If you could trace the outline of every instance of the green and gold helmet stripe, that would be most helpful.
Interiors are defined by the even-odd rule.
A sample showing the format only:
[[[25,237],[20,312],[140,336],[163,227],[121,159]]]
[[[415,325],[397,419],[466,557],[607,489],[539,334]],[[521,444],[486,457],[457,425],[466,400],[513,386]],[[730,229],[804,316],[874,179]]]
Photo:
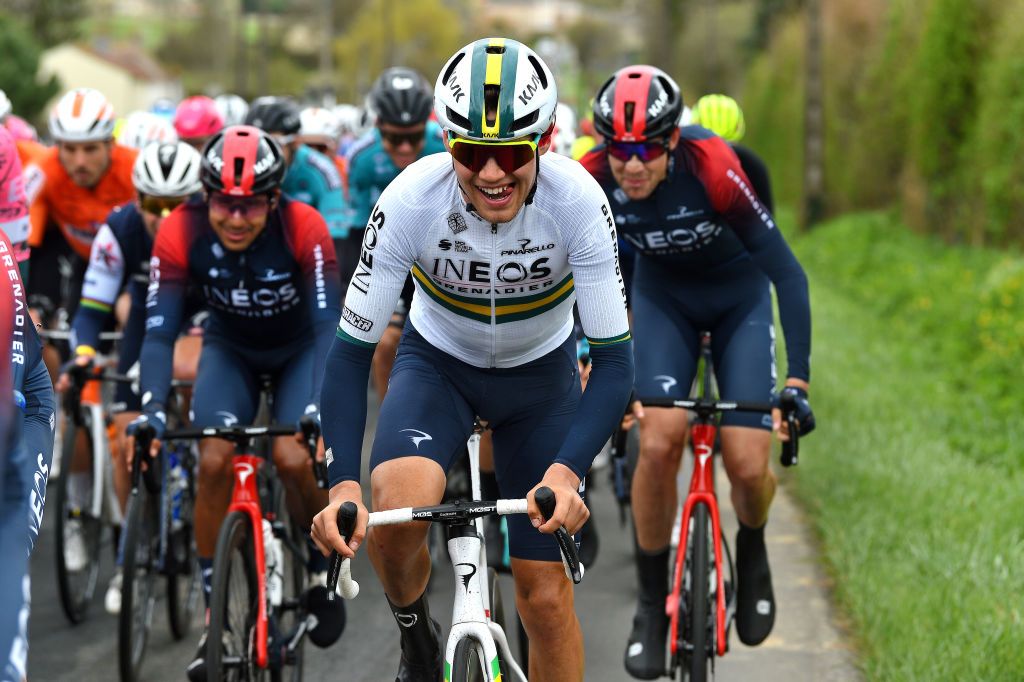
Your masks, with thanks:
[[[469,133],[473,137],[487,139],[511,139],[510,127],[514,119],[514,90],[518,60],[518,43],[500,38],[478,41],[474,44],[471,61],[469,119],[473,126]],[[499,98],[497,115],[493,123],[489,125],[486,119],[484,92],[484,85],[501,85]],[[501,47],[505,49],[501,52],[488,53],[488,47]]]

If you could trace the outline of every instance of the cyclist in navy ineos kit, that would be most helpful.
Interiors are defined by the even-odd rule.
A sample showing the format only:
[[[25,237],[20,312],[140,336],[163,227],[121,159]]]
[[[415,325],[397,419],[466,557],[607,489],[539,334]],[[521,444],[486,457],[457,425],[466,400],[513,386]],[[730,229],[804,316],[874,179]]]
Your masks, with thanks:
[[[164,405],[171,379],[171,349],[181,325],[185,288],[198,289],[209,313],[194,391],[192,409],[194,427],[251,424],[258,406],[261,374],[272,377],[274,421],[295,424],[303,414],[317,414],[324,363],[340,315],[338,275],[334,250],[324,219],[310,206],[290,200],[279,192],[285,169],[284,153],[273,137],[252,126],[233,126],[217,134],[204,150],[200,177],[207,201],[179,206],[164,221],[154,243],[147,303],[147,330],[141,353],[141,387],[143,391],[143,419],[153,425],[159,438],[165,428]],[[223,439],[209,438],[201,441],[195,516],[197,550],[207,599],[217,534],[231,498],[233,444]],[[275,439],[273,460],[285,486],[289,514],[301,527],[308,527],[315,513],[327,504],[326,492],[317,489],[307,451],[293,438]],[[188,669],[189,679],[205,680],[205,632],[197,656]],[[326,560],[315,552],[310,567],[320,585],[326,578]]]
[[[766,401],[773,396],[776,380],[770,283],[775,285],[787,346],[790,371],[783,390],[797,393],[802,434],[813,428],[813,417],[806,399],[809,386],[810,311],[806,276],[744,173],[734,152],[721,138],[698,126],[677,127],[683,105],[677,84],[663,72],[647,65],[621,68],[600,88],[594,103],[594,125],[606,140],[581,160],[606,191],[620,232],[638,253],[632,291],[637,396],[685,398],[696,372],[701,330],[711,330],[716,375],[722,396],[731,400]],[[640,457],[633,480],[632,503],[638,548],[639,601],[625,656],[626,670],[636,678],[653,679],[663,674],[668,621],[664,607],[668,582],[669,543],[677,504],[676,479],[687,427],[678,410],[643,408],[634,402],[633,411],[640,421]],[[737,632],[744,644],[757,645],[767,637],[774,623],[775,605],[763,532],[777,482],[769,466],[772,430],[788,438],[777,411],[772,417],[731,412],[722,419],[723,462],[732,485],[732,500],[740,525],[737,540]]]

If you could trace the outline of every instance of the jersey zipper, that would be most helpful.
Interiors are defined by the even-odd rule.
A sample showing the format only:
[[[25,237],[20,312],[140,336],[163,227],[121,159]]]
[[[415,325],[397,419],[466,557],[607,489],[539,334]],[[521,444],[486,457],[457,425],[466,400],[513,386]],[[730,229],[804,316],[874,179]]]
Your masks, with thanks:
[[[495,292],[496,262],[497,247],[496,249],[497,223],[491,223],[492,245],[491,253],[490,281],[491,323],[491,350],[490,367],[496,367],[496,298]]]

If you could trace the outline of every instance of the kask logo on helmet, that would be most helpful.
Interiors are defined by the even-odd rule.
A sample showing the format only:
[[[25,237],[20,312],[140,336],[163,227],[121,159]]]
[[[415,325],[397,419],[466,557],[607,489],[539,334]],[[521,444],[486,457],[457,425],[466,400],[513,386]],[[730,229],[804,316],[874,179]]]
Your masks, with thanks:
[[[657,117],[664,109],[668,103],[668,93],[663,89],[656,100],[648,107],[648,115],[651,117]]]
[[[527,105],[539,89],[541,82],[540,77],[535,72],[530,81],[519,94],[518,98],[523,105]]]

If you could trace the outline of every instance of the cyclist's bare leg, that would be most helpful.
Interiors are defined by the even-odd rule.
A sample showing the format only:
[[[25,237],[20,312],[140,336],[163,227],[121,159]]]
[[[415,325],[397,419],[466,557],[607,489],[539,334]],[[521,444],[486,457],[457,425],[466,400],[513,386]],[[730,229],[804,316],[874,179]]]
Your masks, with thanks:
[[[305,446],[298,443],[291,437],[275,438],[273,449],[274,462],[286,490],[285,499],[290,517],[302,528],[308,528],[312,523],[313,517],[328,504],[328,492],[319,488],[316,483],[309,454]]]
[[[176,341],[174,350],[173,373],[174,378],[178,380],[194,382],[196,378],[197,370],[202,347],[202,336],[195,335],[181,336]]]
[[[645,415],[640,426],[640,453],[632,484],[632,507],[637,539],[640,548],[650,552],[660,551],[669,545],[677,507],[677,478],[687,431],[687,420],[681,411],[669,408],[645,408]]]
[[[115,431],[114,437],[111,441],[111,454],[113,473],[113,482],[115,490],[122,512],[125,511],[127,502],[131,487],[131,479],[128,467],[127,457],[131,457],[133,453],[128,452],[125,431],[129,423],[140,415],[140,412],[126,411],[112,415],[112,425]]]
[[[771,446],[771,432],[761,429],[731,426],[721,428],[723,462],[732,486],[731,499],[738,519],[749,528],[760,528],[765,524],[776,487],[776,478],[769,465]]]
[[[225,517],[230,503],[234,479],[233,474],[233,457],[235,450],[234,446],[230,441],[214,438],[207,438],[200,441],[200,459],[196,493],[194,526],[197,546],[197,556],[204,558],[213,558],[215,550],[217,538],[221,524]]]
[[[401,328],[391,323],[385,330],[376,348],[372,362],[372,371],[374,386],[377,392],[379,401],[383,402],[388,386],[388,382],[395,359],[399,342],[401,337]],[[400,319],[395,316],[392,321]]]
[[[426,542],[428,528],[427,524],[403,524],[394,526],[380,526],[369,529],[366,544],[370,559],[389,599],[395,606],[407,606],[424,594],[430,572],[430,558]],[[438,505],[444,493],[446,475],[436,462],[423,457],[409,456],[383,462],[374,469],[371,477],[372,507],[373,511],[414,506]]]
[[[513,558],[512,571],[515,579],[516,605],[529,639],[530,648],[528,677],[531,681],[546,682],[581,681],[584,677],[584,656],[582,632],[575,611],[572,583],[566,578],[562,564],[558,562],[533,561]]]

